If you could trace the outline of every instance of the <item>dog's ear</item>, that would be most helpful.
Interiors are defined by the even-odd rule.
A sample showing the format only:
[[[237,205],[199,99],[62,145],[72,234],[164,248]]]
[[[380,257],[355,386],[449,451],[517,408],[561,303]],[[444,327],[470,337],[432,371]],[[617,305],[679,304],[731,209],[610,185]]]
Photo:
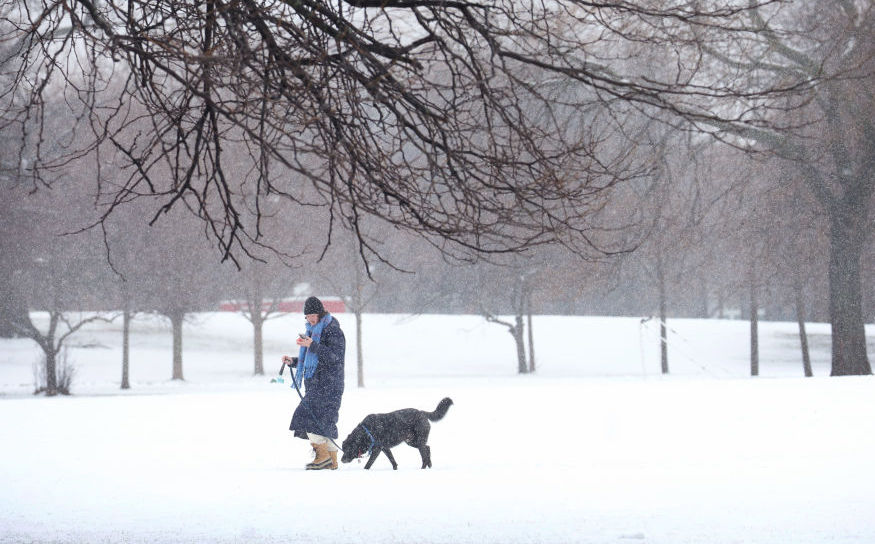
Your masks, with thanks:
[[[366,432],[360,423],[358,426],[354,428],[347,439],[342,446],[342,450],[352,452],[356,455],[359,455],[367,442]]]

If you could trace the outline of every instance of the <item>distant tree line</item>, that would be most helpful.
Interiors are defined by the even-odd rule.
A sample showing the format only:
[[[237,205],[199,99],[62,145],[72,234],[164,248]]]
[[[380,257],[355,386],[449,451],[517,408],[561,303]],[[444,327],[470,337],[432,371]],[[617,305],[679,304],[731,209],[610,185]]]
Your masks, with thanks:
[[[184,379],[182,326],[189,313],[217,310],[220,300],[237,299],[263,310],[244,312],[253,325],[254,374],[264,374],[260,330],[265,320],[277,315],[268,303],[292,295],[295,285],[307,283],[315,294],[344,296],[357,331],[362,335],[360,313],[475,313],[506,327],[517,347],[519,372],[535,370],[531,315],[551,314],[647,316],[750,319],[753,314],[769,320],[829,321],[827,244],[823,219],[807,207],[792,176],[780,180],[776,187],[769,167],[714,147],[698,159],[684,170],[672,170],[671,189],[649,187],[645,200],[660,210],[648,212],[655,229],[634,251],[598,259],[585,259],[554,246],[473,262],[446,259],[418,237],[385,229],[373,240],[392,264],[374,263],[367,271],[352,239],[343,233],[324,255],[319,247],[307,246],[308,224],[320,223],[316,213],[301,224],[289,222],[286,235],[303,241],[296,264],[248,262],[241,269],[217,260],[210,239],[196,228],[195,218],[187,214],[151,226],[131,207],[129,216],[117,214],[105,234],[91,230],[70,236],[80,214],[71,195],[41,191],[5,199],[3,247],[15,253],[16,259],[5,259],[2,308],[7,336],[28,336],[44,346],[72,327],[79,328],[78,311],[105,311],[119,319],[145,311],[166,316],[174,337],[172,359],[168,361],[168,378]],[[58,323],[52,333],[34,329],[27,311],[48,311]],[[364,368],[359,336],[351,345],[358,369],[359,385],[364,387]],[[867,321],[875,321],[875,306],[870,292],[864,302]],[[791,206],[797,212],[780,218],[770,210]],[[733,175],[718,174],[727,160],[738,167]],[[52,362],[61,349],[57,341],[47,353]],[[652,183],[658,185],[666,173],[654,172]],[[868,288],[875,280],[868,269]],[[865,248],[871,259],[872,243]]]

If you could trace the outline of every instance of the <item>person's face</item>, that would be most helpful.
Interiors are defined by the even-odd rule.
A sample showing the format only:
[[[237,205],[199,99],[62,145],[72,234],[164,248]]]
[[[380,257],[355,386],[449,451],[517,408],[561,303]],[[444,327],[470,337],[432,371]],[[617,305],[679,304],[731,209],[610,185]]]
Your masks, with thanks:
[[[319,318],[318,314],[305,314],[305,318],[308,323],[312,326],[314,326],[319,322]]]

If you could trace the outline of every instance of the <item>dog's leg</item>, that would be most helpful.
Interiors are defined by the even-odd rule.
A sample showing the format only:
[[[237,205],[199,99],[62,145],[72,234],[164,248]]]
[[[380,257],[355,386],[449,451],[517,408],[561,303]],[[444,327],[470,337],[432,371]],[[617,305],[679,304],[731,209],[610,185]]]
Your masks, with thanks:
[[[430,447],[427,445],[423,445],[418,448],[420,452],[422,460],[422,469],[430,468],[432,467],[432,463],[430,455]]]
[[[431,468],[432,464],[430,454],[430,448],[427,444],[430,431],[430,425],[427,418],[423,417],[418,421],[414,431],[414,439],[408,442],[409,445],[418,449],[422,459],[422,469]]]
[[[364,468],[367,469],[365,470],[370,469],[377,457],[379,456],[381,449],[377,448],[378,449],[374,449]]]
[[[386,448],[383,448],[383,450],[390,461],[393,467],[393,470],[397,470],[398,466],[390,449]]]

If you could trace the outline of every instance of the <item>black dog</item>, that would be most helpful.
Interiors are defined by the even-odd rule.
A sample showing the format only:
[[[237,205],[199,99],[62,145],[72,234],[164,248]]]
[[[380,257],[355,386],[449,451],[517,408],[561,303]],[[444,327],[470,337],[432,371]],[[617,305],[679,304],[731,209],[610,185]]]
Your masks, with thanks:
[[[404,442],[420,451],[423,469],[432,467],[430,449],[427,443],[430,430],[430,421],[438,421],[444,417],[453,401],[449,398],[443,398],[433,413],[411,408],[404,409],[384,414],[370,414],[356,427],[342,443],[343,454],[341,459],[343,463],[347,463],[366,454],[370,456],[364,468],[369,469],[381,452],[385,452],[394,469],[397,470],[397,464],[390,449]]]

